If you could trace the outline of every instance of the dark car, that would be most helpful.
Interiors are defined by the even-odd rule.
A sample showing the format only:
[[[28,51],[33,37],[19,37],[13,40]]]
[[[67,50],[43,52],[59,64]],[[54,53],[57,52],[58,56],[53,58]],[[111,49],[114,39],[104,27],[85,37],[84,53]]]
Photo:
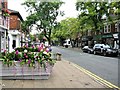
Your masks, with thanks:
[[[118,54],[120,57],[120,49],[118,49]]]
[[[110,55],[111,56],[118,56],[118,50],[116,49],[112,49],[109,45],[105,44],[95,44],[93,48],[93,53],[96,54],[100,54],[106,56]]]
[[[88,46],[84,46],[82,49],[83,52],[89,53],[93,53],[93,49]]]

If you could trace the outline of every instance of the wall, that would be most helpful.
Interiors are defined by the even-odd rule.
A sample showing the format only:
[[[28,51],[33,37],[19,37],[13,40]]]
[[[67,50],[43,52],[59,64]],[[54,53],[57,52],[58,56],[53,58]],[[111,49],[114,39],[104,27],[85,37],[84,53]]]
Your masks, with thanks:
[[[21,29],[21,22],[18,16],[16,15],[10,15],[9,29],[8,33],[10,34],[8,34],[9,38],[9,52],[12,52],[14,50],[13,45],[13,40],[17,41],[16,42],[16,47],[20,47],[21,45],[21,41],[20,43],[21,39],[21,34],[20,36],[21,32],[19,32]]]
[[[2,49],[6,49],[6,29],[0,27],[0,51],[1,53]]]
[[[20,33],[18,30],[9,30],[8,34],[9,38],[9,43],[8,41],[9,45],[9,52],[12,52],[14,50],[12,46],[13,44],[13,40],[16,40],[16,47],[20,47],[21,45],[20,40],[21,42],[21,38]],[[17,37],[14,37],[15,36]]]
[[[17,15],[10,15],[10,25],[9,29],[12,30],[17,30],[15,29],[20,30],[20,21]]]

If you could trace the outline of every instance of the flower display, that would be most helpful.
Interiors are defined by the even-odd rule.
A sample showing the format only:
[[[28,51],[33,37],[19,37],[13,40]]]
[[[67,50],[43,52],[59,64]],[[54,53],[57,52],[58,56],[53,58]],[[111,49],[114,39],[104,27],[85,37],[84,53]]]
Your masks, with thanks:
[[[15,53],[17,56],[19,53],[18,49]]]
[[[25,64],[31,67],[34,67],[36,63],[39,63],[41,67],[44,66],[42,67],[47,67],[45,66],[49,63],[50,65],[54,65],[55,62],[52,58],[51,60],[51,56],[50,49],[49,48],[44,46],[44,44],[40,44],[42,45],[36,46],[36,47],[32,45],[31,47],[26,47],[28,46],[16,48],[15,51],[14,51],[10,53],[5,50],[4,51],[2,55],[4,57],[2,57],[4,60],[4,64],[8,64],[8,66],[12,65],[12,62],[17,61],[21,64],[19,65],[23,65]]]

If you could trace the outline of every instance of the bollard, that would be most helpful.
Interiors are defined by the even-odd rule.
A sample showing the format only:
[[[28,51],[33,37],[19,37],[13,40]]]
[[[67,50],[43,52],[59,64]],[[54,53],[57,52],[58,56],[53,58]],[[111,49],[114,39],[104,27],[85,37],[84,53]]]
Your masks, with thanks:
[[[59,53],[56,53],[57,59],[57,61],[61,61],[61,53],[57,52]]]
[[[57,60],[57,55],[55,54],[53,54],[53,59],[56,60]]]

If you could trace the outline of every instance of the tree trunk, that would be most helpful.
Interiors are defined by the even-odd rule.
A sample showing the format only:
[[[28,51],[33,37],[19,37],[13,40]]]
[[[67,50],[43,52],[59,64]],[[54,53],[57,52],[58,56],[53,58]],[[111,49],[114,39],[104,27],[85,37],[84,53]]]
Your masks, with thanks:
[[[71,43],[73,49],[74,47],[74,42],[70,37],[70,41]]]

